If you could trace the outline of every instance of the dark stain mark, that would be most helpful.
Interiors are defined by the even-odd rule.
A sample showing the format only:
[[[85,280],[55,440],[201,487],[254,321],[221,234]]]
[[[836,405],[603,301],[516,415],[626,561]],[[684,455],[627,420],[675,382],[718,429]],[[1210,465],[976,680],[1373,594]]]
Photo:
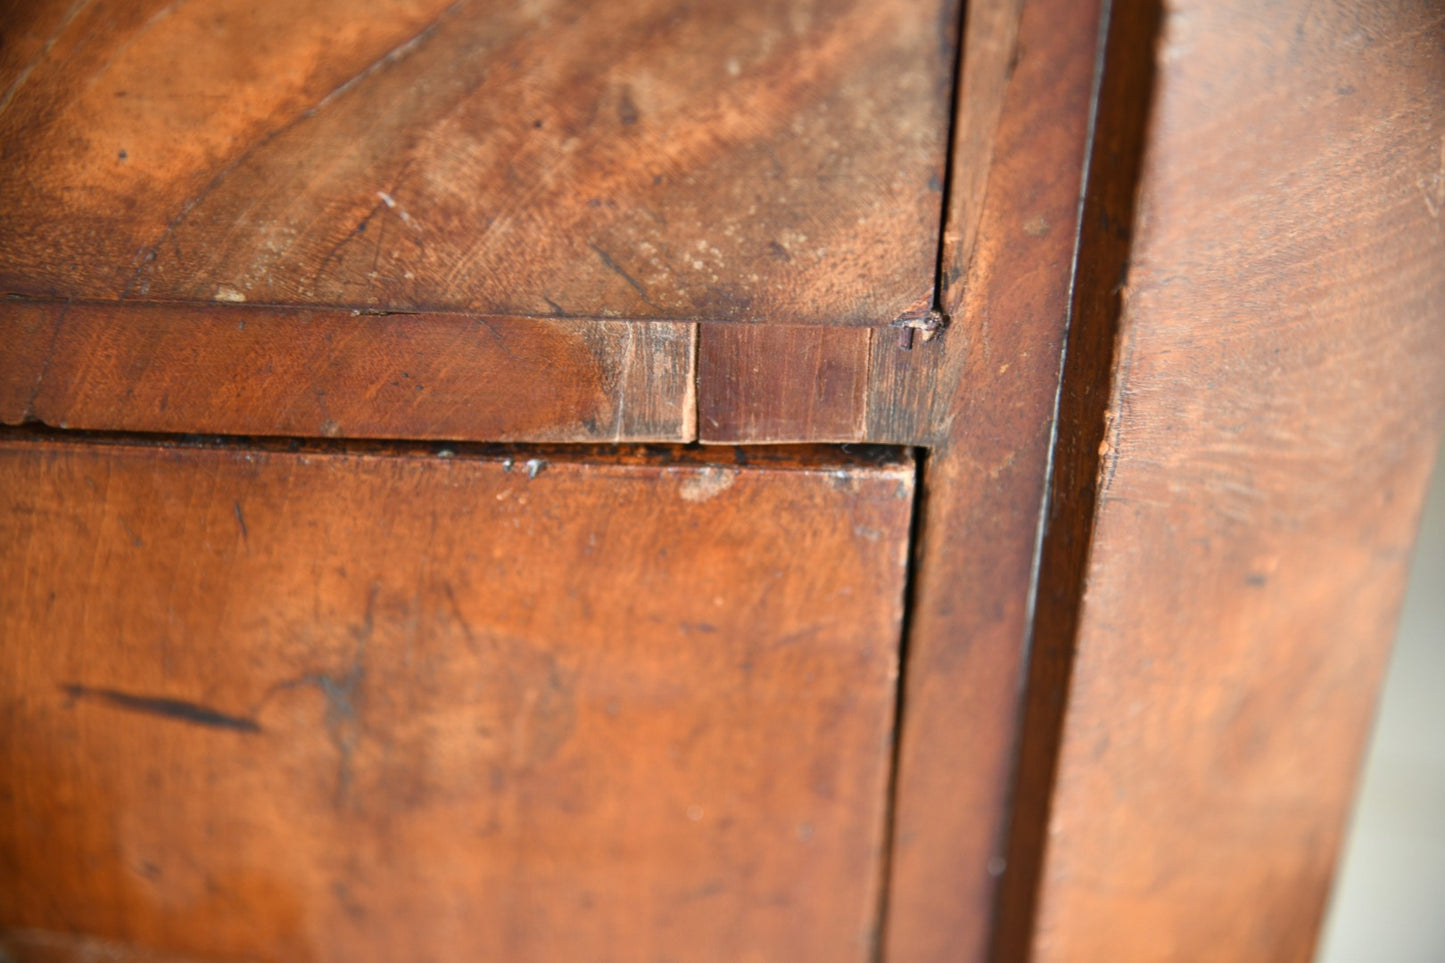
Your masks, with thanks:
[[[117,518],[118,522],[126,535],[130,540],[135,548],[142,548],[144,544],[140,536],[133,530],[124,518]]]
[[[1268,582],[1268,576],[1258,573],[1252,573],[1246,576],[1245,580],[1247,584],[1253,587],[1264,587]]]
[[[379,586],[373,584],[369,593],[362,625],[350,629],[356,645],[345,671],[338,673],[315,672],[274,684],[266,695],[268,699],[277,692],[310,686],[321,693],[325,702],[323,724],[337,755],[337,772],[335,803],[338,808],[344,805],[349,797],[353,779],[354,755],[362,730],[357,704],[358,693],[365,676],[365,658],[367,646],[374,631],[374,609]]]
[[[704,884],[679,894],[679,901],[688,902],[706,899],[716,896],[725,892],[726,888],[720,880],[711,880]]]
[[[786,169],[771,146],[764,144],[759,147],[769,160],[772,168],[771,177],[782,179],[786,173]]]
[[[785,262],[791,262],[792,258],[786,248],[781,244],[775,240],[769,242],[769,252],[776,258]]]
[[[127,160],[128,156],[127,152],[122,148],[118,153],[118,158],[123,161]]]
[[[629,86],[624,85],[621,89],[618,107],[618,116],[621,123],[625,126],[633,126],[638,122],[640,114],[633,100],[631,90]]]
[[[475,650],[477,641],[468,622],[462,613],[451,583],[446,581],[443,585],[444,593],[449,605],[454,621],[460,628],[470,648]]]
[[[234,513],[242,536],[243,542],[248,542],[249,534],[248,530],[239,501],[233,502]]]
[[[512,695],[509,715],[515,720],[512,735],[513,765],[526,768],[540,765],[552,759],[569,740],[576,724],[576,699],[572,680],[550,654],[519,642],[506,645],[507,688]]]
[[[337,902],[352,919],[358,921],[364,920],[367,916],[367,909],[355,897],[346,883],[342,881],[337,881],[332,883],[332,892]]]
[[[318,673],[307,676],[303,682],[314,686],[323,694],[326,704],[324,724],[338,755],[336,796],[337,804],[341,805],[348,798],[353,780],[353,763],[355,750],[361,734],[361,724],[356,705],[358,690],[365,677],[364,661],[366,649],[374,630],[374,611],[378,587],[373,585],[369,593],[362,625],[352,630],[356,642],[352,658],[345,672],[340,674]]]
[[[608,253],[593,242],[589,241],[589,245],[598,255],[607,268],[625,281],[639,294],[643,301],[651,307],[657,310],[657,305],[653,302],[645,288],[634,278],[618,265]]]
[[[137,695],[106,688],[94,688],[72,683],[60,686],[66,695],[74,700],[84,699],[98,701],[119,709],[162,717],[208,727],[257,734],[263,730],[254,719],[226,714],[199,704],[183,700]]]

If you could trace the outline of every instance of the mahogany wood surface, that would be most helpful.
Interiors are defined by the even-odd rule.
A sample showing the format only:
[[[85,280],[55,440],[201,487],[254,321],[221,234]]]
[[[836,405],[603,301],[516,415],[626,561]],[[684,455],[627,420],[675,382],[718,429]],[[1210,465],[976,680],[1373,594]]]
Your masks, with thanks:
[[[1031,956],[1038,961],[1308,961],[1311,957],[1403,589],[1420,506],[1445,414],[1445,22],[1438,4],[1405,0],[1374,3],[1181,0],[1166,7],[1131,263],[1127,279],[1070,686],[1032,697],[1067,699]]]
[[[866,401],[873,331],[855,328],[838,329],[815,326],[701,325],[698,336],[698,435],[703,443],[851,442],[864,440],[866,429]]]
[[[743,320],[770,323],[882,324],[932,301],[958,18],[955,0],[746,0],[719,5],[657,0],[518,4],[480,0],[78,0],[10,0],[0,52],[0,291],[53,298],[213,301],[505,315]]]
[[[36,422],[62,428],[159,432],[543,442],[632,441],[689,441],[695,438],[695,325],[466,317],[460,316],[355,315],[351,312],[230,306],[13,303],[0,306],[0,423]]]
[[[874,938],[913,477],[912,464],[829,454],[765,456],[751,466],[741,448],[720,464],[668,449],[616,458],[552,451],[526,461],[483,453],[115,443],[11,436],[0,447],[0,773],[0,921],[23,959],[76,959],[85,948],[122,946],[121,959],[388,960],[869,959]]]

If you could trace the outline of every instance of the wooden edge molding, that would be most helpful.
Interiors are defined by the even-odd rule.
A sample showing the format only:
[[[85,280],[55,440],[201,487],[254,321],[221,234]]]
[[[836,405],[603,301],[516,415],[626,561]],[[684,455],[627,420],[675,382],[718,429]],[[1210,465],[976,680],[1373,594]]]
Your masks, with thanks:
[[[945,238],[975,237],[963,284],[947,284],[942,306],[953,322],[938,338],[909,352],[874,341],[868,416],[869,438],[927,446],[902,684],[903,701],[883,957],[892,962],[982,960],[988,951],[998,878],[1004,870],[1004,846],[1030,608],[1029,596],[1041,526],[1079,226],[1081,196],[1107,7],[1097,0],[1028,0],[1017,16],[970,16],[966,24],[963,75],[976,78],[960,92],[955,146],[990,144],[986,184],[976,188],[973,203],[952,203]],[[975,77],[967,65],[975,50],[984,50],[991,74]],[[956,219],[977,216],[973,229]]]
[[[1142,156],[1155,70],[1155,49],[1162,12],[1158,0],[1113,0],[1108,11],[1107,38],[1091,145],[1063,377],[1059,398],[1048,507],[1040,554],[1021,723],[1004,862],[991,959],[1025,960],[1033,932],[1058,747],[1089,551],[1112,380],[1123,276],[1128,266]]]
[[[7,301],[0,308],[0,422],[92,430],[534,442],[692,441],[695,437],[695,326],[689,324],[604,322],[446,316],[375,315],[293,309]]]

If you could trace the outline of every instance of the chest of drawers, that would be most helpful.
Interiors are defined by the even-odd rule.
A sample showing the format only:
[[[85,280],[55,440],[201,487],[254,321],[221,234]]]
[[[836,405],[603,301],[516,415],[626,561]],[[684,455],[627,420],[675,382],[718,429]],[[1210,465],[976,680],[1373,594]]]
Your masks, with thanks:
[[[46,1],[9,8],[0,63],[0,529],[0,944],[14,959],[257,960],[1306,959],[1317,927],[1445,402],[1445,122],[1441,25],[1424,4],[1213,4],[1032,0],[761,3],[126,0]]]

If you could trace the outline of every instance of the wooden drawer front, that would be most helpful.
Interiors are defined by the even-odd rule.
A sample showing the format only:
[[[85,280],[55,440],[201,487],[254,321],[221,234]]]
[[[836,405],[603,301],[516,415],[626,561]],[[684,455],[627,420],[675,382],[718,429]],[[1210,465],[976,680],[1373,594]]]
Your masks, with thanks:
[[[875,924],[913,467],[800,459],[749,467],[572,458],[513,462],[499,456],[321,452],[11,441],[0,445],[0,899],[1,946],[19,959],[79,958],[98,947],[133,958],[301,960],[866,959]]]

